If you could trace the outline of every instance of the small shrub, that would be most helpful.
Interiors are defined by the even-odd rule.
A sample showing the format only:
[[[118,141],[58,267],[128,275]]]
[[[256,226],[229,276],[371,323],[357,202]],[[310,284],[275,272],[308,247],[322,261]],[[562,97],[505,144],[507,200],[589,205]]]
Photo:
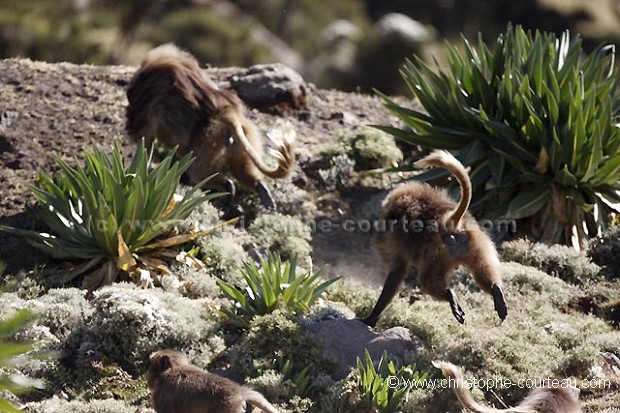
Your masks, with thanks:
[[[415,369],[415,366],[403,366],[397,369],[395,364],[391,361],[388,361],[387,353],[385,350],[376,367],[369,353],[366,349],[364,363],[357,357],[357,366],[359,374],[358,385],[362,405],[369,409],[375,408],[380,412],[396,412],[403,399],[406,397],[412,386],[405,385],[406,381],[413,386],[416,383],[421,384],[426,378],[429,373],[421,373]],[[393,381],[388,377],[398,377],[398,386],[394,386]]]
[[[65,288],[61,289],[52,289],[46,294],[34,300],[29,301],[26,307],[36,316],[35,324],[45,326],[49,331],[59,342],[63,342],[76,329],[83,325],[89,317],[93,315],[94,310],[92,305],[86,298],[86,291],[74,288]]]
[[[585,253],[576,251],[570,247],[559,245],[550,245],[539,243],[534,243],[525,239],[518,240],[503,243],[500,250],[503,261],[513,261],[521,264],[535,267],[551,275],[553,275],[567,282],[575,284],[584,284],[599,279],[600,267],[590,261]]]
[[[71,359],[77,366],[90,364],[90,360],[106,360],[110,363],[116,363],[130,374],[134,375],[144,371],[149,354],[158,349],[165,348],[191,349],[204,344],[211,338],[217,336],[215,320],[209,320],[210,313],[201,302],[182,297],[177,294],[156,290],[144,290],[128,284],[105,287],[96,292],[92,301],[94,312],[84,325],[74,331],[66,341],[67,353],[72,355]]]
[[[311,378],[309,374],[309,368],[307,365],[304,369],[299,369],[291,358],[288,358],[284,361],[280,360],[278,367],[278,370],[282,376],[283,380],[291,383],[295,389],[294,393],[301,397],[307,396],[311,388]]]
[[[227,233],[213,234],[200,238],[197,242],[200,249],[199,256],[206,265],[206,270],[209,275],[222,279],[230,283],[235,284],[242,281],[241,272],[244,262],[249,260],[248,254],[232,235]]]
[[[605,320],[609,321],[612,325],[618,328],[620,327],[620,299],[616,299],[618,300],[608,302],[602,306],[601,310],[602,316]]]
[[[232,347],[230,353],[230,358],[233,369],[244,377],[257,377],[269,370],[278,370],[278,360],[286,358],[294,361],[295,366],[307,368],[309,377],[315,377],[322,372],[329,374],[333,370],[334,365],[313,342],[311,336],[300,324],[298,316],[286,313],[282,310],[277,310],[273,313],[255,317],[240,342]]]
[[[249,232],[255,237],[260,245],[268,247],[271,252],[279,254],[284,259],[289,259],[296,256],[300,258],[308,257],[311,253],[312,249],[309,243],[311,239],[311,231],[309,226],[305,224],[298,218],[274,212],[259,215],[249,228]]]
[[[93,400],[88,402],[80,401],[73,401],[60,405],[52,410],[42,407],[40,410],[36,405],[32,406],[29,406],[29,412],[34,413],[133,413],[136,411],[136,407],[130,405],[126,402],[119,400],[108,399],[104,400]]]
[[[278,211],[286,215],[298,215],[305,219],[311,219],[315,214],[317,208],[310,195],[305,189],[301,188],[292,181],[293,178],[273,180],[272,184],[273,194],[276,200],[278,207]]]
[[[570,306],[585,314],[592,314],[609,322],[616,327],[620,326],[620,289],[615,281],[610,282],[608,281],[589,285],[582,289],[571,299]]]
[[[0,230],[23,236],[35,247],[55,258],[75,260],[86,260],[60,276],[60,282],[68,282],[77,277],[83,277],[82,286],[91,290],[115,281],[119,274],[139,274],[139,268],[150,269],[157,273],[162,257],[170,256],[165,249],[194,239],[205,232],[191,232],[179,233],[173,228],[187,217],[197,205],[216,196],[198,193],[198,185],[177,200],[174,196],[181,177],[192,161],[189,155],[175,162],[173,150],[153,169],[149,170],[148,165],[152,154],[147,154],[143,142],[138,147],[131,164],[125,168],[119,147],[115,144],[110,158],[99,148],[85,153],[86,162],[84,166],[71,167],[60,159],[56,160],[61,171],[52,178],[40,170],[37,186],[30,188],[38,202],[35,215],[51,230],[51,234],[0,226]]]
[[[180,282],[178,289],[179,293],[186,297],[194,299],[208,297],[213,298],[217,296],[220,291],[210,271],[206,269],[195,269],[185,266],[179,266],[172,269],[173,274],[175,275]]]
[[[492,217],[521,220],[538,240],[549,243],[584,244],[586,239],[609,225],[609,212],[616,212],[620,182],[620,128],[617,123],[620,115],[620,87],[614,67],[615,50],[611,45],[600,47],[587,57],[582,54],[581,40],[565,33],[560,37],[544,32],[528,32],[519,26],[509,28],[490,47],[480,39],[476,46],[463,40],[463,47],[448,46],[448,64],[438,68],[439,73],[418,58],[416,64],[407,62],[402,74],[410,89],[427,113],[400,106],[385,95],[386,107],[407,125],[407,129],[380,126],[379,128],[411,144],[432,148],[457,151],[458,158],[471,169],[474,197],[473,209]],[[431,171],[419,177],[425,179],[437,176],[437,171]]]
[[[222,291],[234,304],[233,309],[223,309],[222,314],[231,321],[246,328],[253,317],[270,313],[280,308],[293,312],[306,312],[310,307],[330,285],[337,281],[337,278],[321,282],[319,278],[321,272],[313,273],[307,271],[303,274],[297,274],[297,259],[293,258],[283,264],[278,255],[270,254],[267,260],[261,260],[261,268],[257,267],[251,260],[247,262],[243,270],[243,276],[247,286],[240,289],[218,278],[217,283]]]
[[[5,276],[2,280],[2,284],[0,287],[0,291],[5,292],[13,292],[23,299],[32,299],[40,296],[44,294],[47,288],[36,279],[25,272],[19,272],[18,274]]]
[[[354,174],[356,162],[346,154],[339,154],[331,157],[327,160],[325,169],[318,169],[318,175],[327,191],[332,191],[344,188]]]
[[[326,159],[331,159],[337,156],[345,155],[354,161],[354,165],[362,170],[367,169],[393,167],[403,159],[403,154],[397,146],[392,136],[380,130],[365,126],[361,126],[352,130],[341,132],[336,137],[336,143],[326,148],[322,151],[321,156]]]
[[[592,260],[594,262],[603,268],[604,273],[611,279],[620,279],[620,227],[616,226],[603,233],[602,237],[593,239],[588,247],[588,255]]]

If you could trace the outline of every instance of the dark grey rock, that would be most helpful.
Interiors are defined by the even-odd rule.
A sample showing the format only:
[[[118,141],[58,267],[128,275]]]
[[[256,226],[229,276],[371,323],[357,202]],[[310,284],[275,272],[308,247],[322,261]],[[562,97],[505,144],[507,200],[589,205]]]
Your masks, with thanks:
[[[309,88],[302,76],[294,70],[280,63],[272,64],[254,65],[233,75],[228,79],[232,87],[243,101],[250,106],[260,108],[283,105],[293,108],[301,108],[306,106],[306,101]]]
[[[356,367],[356,358],[364,359],[364,350],[368,349],[372,359],[378,361],[385,350],[390,359],[406,360],[407,363],[415,363],[422,346],[421,341],[410,333],[408,329],[401,327],[394,327],[381,333],[376,332],[359,320],[339,318],[324,320],[312,324],[307,327],[316,343],[321,347],[322,351],[336,360],[338,366],[332,375],[336,379],[342,379],[349,373],[351,368]]]

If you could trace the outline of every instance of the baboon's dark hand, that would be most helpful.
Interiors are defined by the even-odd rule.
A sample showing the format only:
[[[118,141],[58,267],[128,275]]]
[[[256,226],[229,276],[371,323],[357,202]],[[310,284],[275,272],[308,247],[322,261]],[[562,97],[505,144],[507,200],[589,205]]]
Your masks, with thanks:
[[[456,295],[452,289],[446,290],[446,296],[451,308],[453,314],[455,318],[460,324],[464,324],[465,318],[464,320],[465,314],[464,312],[458,303],[456,297]]]
[[[507,317],[507,305],[503,291],[501,287],[497,285],[493,285],[492,289],[492,293],[494,301],[494,307],[500,319],[503,320]]]

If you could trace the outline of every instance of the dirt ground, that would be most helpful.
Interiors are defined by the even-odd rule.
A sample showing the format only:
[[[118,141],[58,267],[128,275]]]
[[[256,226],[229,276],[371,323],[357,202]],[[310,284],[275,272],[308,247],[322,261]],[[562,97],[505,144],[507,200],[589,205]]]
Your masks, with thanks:
[[[54,171],[55,159],[59,157],[69,162],[82,161],[83,149],[99,145],[109,149],[114,140],[120,141],[124,155],[130,155],[133,149],[124,132],[125,108],[127,104],[125,88],[135,68],[118,66],[108,67],[70,64],[66,63],[54,64],[18,59],[0,60],[0,224],[32,229],[35,223],[26,208],[33,200],[27,186],[33,184],[38,170]],[[312,166],[321,147],[332,141],[338,131],[365,124],[395,124],[396,120],[383,107],[379,99],[372,96],[311,88],[306,108],[284,114],[259,112],[255,108],[249,116],[265,131],[281,118],[289,119],[297,130],[297,166],[291,181],[309,192],[313,191],[313,185],[309,184]],[[349,232],[334,229],[313,234],[314,260],[319,265],[327,264],[340,275],[355,277],[375,275],[380,271],[380,266],[372,252],[369,234],[359,231]],[[381,201],[380,186],[360,186],[337,195],[316,193],[310,194],[317,206],[311,219],[322,219],[336,222],[375,207]],[[0,259],[8,263],[7,273],[29,268],[46,260],[20,239],[0,233]],[[238,70],[231,69],[210,69],[206,72],[217,82],[226,83],[226,78]]]

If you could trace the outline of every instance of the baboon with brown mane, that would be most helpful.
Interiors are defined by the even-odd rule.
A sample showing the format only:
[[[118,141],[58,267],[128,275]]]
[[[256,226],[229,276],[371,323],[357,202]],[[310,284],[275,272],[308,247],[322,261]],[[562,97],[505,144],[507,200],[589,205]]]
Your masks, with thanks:
[[[253,124],[245,115],[245,106],[234,92],[220,88],[203,73],[194,57],[171,44],[165,44],[149,51],[127,88],[128,106],[126,112],[126,130],[134,142],[144,138],[149,146],[156,139],[167,147],[178,146],[177,154],[182,156],[192,151],[196,159],[185,174],[190,184],[195,184],[216,173],[221,174],[210,186],[226,186],[234,200],[235,184],[222,176],[228,172],[244,185],[257,191],[263,204],[270,209],[275,209],[275,203],[270,191],[263,181],[264,175],[273,178],[284,178],[290,174],[294,161],[293,134],[283,134],[283,139],[270,141],[275,147],[272,153],[277,163],[276,167],[268,167],[262,160],[264,139]]]

